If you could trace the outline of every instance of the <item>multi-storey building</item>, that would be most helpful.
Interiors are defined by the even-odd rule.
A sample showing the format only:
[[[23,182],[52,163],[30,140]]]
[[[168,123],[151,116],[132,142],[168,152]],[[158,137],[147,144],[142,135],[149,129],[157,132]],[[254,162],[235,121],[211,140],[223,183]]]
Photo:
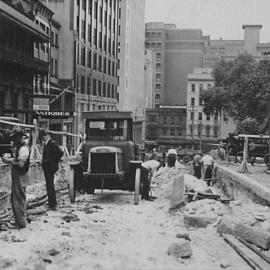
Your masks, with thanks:
[[[119,3],[118,50],[118,71],[119,85],[118,89],[119,95],[119,102],[118,106],[119,110],[129,111],[133,111],[134,117],[135,138],[137,143],[141,143],[142,141],[143,127],[145,122],[144,97],[144,24],[145,4],[145,0],[136,1],[132,0],[121,0]]]
[[[94,110],[116,110],[118,100],[117,89],[117,49],[118,7],[118,0],[76,0],[65,1],[61,0],[46,0],[47,5],[55,12],[55,18],[61,25],[59,40],[60,51],[59,56],[62,60],[59,67],[59,78],[67,82],[72,82],[70,87],[74,86],[76,90],[75,97],[76,132],[82,131],[81,111]]]
[[[186,127],[187,131],[186,134],[187,142],[190,142],[190,144],[199,146],[202,143],[209,142],[213,142],[217,141],[220,136],[220,120],[218,116],[214,117],[210,115],[206,115],[203,111],[203,101],[200,97],[200,93],[204,90],[211,88],[214,84],[214,80],[212,74],[212,68],[195,68],[192,74],[188,74],[187,97],[187,112]]]
[[[175,146],[175,147],[185,143],[186,139],[186,106],[165,106],[161,105],[160,108],[156,109],[147,110],[146,127],[146,145],[150,140],[150,142],[155,141],[159,145]]]
[[[45,100],[37,98],[38,93],[43,96],[48,94],[49,90],[48,78],[49,74],[49,65],[47,56],[49,44],[49,28],[44,24],[36,24],[35,21],[37,14],[43,14],[48,19],[54,14],[39,1],[31,2],[22,0],[20,1],[0,1],[0,64],[0,115],[10,115],[18,117],[24,122],[30,123],[33,119],[35,106],[48,106],[48,98],[45,104],[39,104]]]

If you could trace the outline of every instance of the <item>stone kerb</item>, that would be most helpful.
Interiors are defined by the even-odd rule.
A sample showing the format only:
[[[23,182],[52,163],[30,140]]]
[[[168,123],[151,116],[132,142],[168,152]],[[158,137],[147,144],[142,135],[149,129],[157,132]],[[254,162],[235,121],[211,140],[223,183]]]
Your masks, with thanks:
[[[236,200],[240,199],[249,200],[262,203],[270,206],[270,188],[266,187],[245,175],[231,170],[230,168],[219,165],[217,165],[216,172],[217,181],[217,185],[221,186],[224,191],[228,195],[232,197]]]

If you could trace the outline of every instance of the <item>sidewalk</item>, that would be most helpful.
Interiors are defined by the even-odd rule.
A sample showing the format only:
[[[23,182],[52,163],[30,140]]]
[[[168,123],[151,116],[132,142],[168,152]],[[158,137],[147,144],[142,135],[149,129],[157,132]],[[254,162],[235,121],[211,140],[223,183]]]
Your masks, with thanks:
[[[239,189],[239,185],[243,187],[246,192],[252,194],[256,195],[264,200],[270,205],[270,175],[266,171],[267,167],[263,164],[255,164],[254,166],[250,166],[251,173],[239,173],[240,167],[240,163],[236,164],[234,163],[222,162],[218,162],[219,172],[220,170],[220,176],[223,180],[221,181],[227,182],[227,180],[234,183],[235,188]]]

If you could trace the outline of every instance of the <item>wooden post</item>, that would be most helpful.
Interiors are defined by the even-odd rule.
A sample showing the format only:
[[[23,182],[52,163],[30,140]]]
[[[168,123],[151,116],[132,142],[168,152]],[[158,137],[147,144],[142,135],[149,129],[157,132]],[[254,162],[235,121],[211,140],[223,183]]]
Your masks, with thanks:
[[[38,119],[35,119],[33,120],[34,128],[32,132],[32,137],[33,137],[32,141],[31,152],[30,158],[31,162],[36,161],[41,161],[41,155],[37,146],[38,131],[37,120]]]
[[[251,172],[248,165],[248,137],[246,136],[243,138],[245,139],[244,142],[243,159],[239,172],[244,173],[251,173]]]
[[[63,125],[63,132],[64,130],[63,139],[63,143],[64,157],[68,157],[69,156],[69,152],[67,148],[67,129],[66,125]]]

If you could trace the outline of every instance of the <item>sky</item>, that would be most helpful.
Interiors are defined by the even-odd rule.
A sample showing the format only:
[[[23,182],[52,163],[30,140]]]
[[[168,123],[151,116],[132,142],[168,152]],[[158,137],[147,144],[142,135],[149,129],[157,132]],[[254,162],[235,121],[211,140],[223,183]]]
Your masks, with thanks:
[[[176,24],[177,28],[190,29],[201,29],[204,36],[205,35],[210,35],[210,39],[227,39],[238,40],[244,38],[244,33],[242,27],[243,24],[261,24],[262,28],[260,34],[260,43],[270,42],[270,0],[145,0],[146,4],[145,15],[145,22],[152,22],[157,21],[167,23],[172,23]]]

